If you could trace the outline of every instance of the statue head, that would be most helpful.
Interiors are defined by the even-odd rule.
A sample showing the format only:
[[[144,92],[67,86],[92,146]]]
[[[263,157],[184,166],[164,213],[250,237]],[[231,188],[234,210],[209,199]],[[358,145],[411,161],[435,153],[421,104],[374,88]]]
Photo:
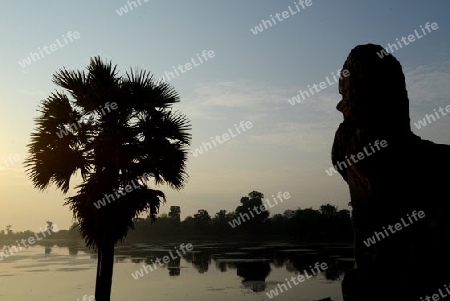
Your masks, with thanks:
[[[399,61],[393,56],[385,51],[381,46],[372,44],[358,45],[351,51],[344,64],[343,69],[348,70],[349,76],[340,78],[339,85],[339,92],[342,96],[342,100],[337,104],[337,110],[343,113],[345,121],[351,121],[364,127],[380,129],[387,129],[396,131],[405,130],[410,131],[409,104],[404,75]]]

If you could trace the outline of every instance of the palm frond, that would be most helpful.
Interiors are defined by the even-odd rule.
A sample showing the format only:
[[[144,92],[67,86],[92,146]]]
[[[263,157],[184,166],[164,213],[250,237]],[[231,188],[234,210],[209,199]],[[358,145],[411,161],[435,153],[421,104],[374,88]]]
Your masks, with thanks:
[[[77,191],[76,195],[66,198],[65,205],[70,207],[88,246],[97,246],[106,235],[116,242],[125,238],[128,230],[134,228],[134,219],[144,212],[149,212],[152,218],[158,213],[160,204],[166,201],[163,191],[148,188],[147,183],[136,179],[145,173],[152,174],[156,185],[166,184],[175,189],[181,189],[187,181],[186,163],[191,139],[191,124],[188,118],[179,112],[172,110],[172,105],[180,100],[178,93],[172,86],[164,82],[158,82],[150,72],[137,69],[128,71],[124,76],[119,76],[117,66],[94,56],[84,72],[62,69],[53,75],[53,82],[64,89],[67,94],[63,92],[54,92],[43,102],[38,110],[40,114],[35,120],[36,128],[31,134],[31,142],[27,145],[29,154],[24,163],[29,177],[37,189],[43,190],[52,184],[67,194],[71,177],[79,170],[84,181],[76,187]],[[137,185],[132,191],[99,209],[94,205],[106,196],[131,184],[134,180]],[[118,109],[106,112],[101,108],[108,102],[117,102]],[[93,117],[90,122],[76,126],[80,118]]]

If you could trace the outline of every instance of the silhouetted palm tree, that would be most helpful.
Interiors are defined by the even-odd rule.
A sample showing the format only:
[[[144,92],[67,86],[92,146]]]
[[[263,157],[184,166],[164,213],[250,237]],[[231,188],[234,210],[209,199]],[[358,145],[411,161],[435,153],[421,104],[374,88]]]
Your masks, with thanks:
[[[28,146],[29,157],[24,161],[28,174],[35,188],[42,190],[53,184],[64,193],[68,193],[70,178],[77,173],[81,175],[82,183],[76,187],[77,194],[66,199],[65,205],[69,205],[88,247],[96,247],[98,254],[98,260],[95,297],[97,301],[110,301],[115,244],[125,238],[129,229],[134,227],[134,218],[146,210],[153,218],[158,211],[160,203],[166,201],[163,191],[148,188],[147,183],[141,176],[147,173],[156,185],[166,184],[177,190],[182,189],[188,176],[184,169],[191,140],[189,121],[183,114],[171,111],[172,105],[180,100],[177,92],[166,82],[157,82],[149,72],[136,70],[119,77],[116,67],[96,57],[91,59],[87,72],[62,69],[53,75],[53,82],[67,91],[69,95],[63,92],[55,92],[42,102],[36,122],[37,129],[31,135],[31,142]],[[98,208],[95,204],[106,195],[110,195],[109,201]]]

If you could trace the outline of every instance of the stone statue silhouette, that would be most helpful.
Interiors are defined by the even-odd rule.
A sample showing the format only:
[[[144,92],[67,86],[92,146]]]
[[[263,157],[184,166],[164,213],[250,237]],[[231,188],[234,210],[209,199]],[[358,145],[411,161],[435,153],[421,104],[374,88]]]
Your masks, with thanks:
[[[368,44],[353,48],[343,66],[351,74],[347,77],[341,77],[339,84],[339,93],[343,96],[336,108],[343,113],[344,120],[337,129],[332,149],[332,161],[334,165],[340,162],[347,162],[365,149],[371,154],[338,171],[349,186],[351,199],[356,267],[345,275],[342,285],[344,301],[399,300],[422,300],[436,293],[446,299],[450,294],[450,276],[448,272],[450,264],[450,198],[446,190],[450,182],[450,146],[424,140],[411,132],[409,112],[409,101],[402,67],[398,60],[390,54],[381,58],[376,54],[383,49],[380,45]],[[379,150],[374,148],[375,143],[385,140],[387,146]],[[449,294],[445,289],[449,286]]]

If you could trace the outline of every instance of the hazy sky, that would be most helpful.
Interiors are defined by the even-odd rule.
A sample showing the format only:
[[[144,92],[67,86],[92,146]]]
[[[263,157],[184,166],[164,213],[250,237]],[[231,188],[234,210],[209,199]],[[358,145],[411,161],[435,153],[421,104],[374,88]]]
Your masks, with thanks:
[[[289,0],[227,1],[203,0],[135,1],[137,8],[123,0],[103,1],[8,1],[2,4],[0,23],[0,100],[0,132],[2,140],[0,147],[0,227],[11,224],[13,230],[37,230],[51,220],[61,229],[67,229],[72,222],[72,214],[67,206],[63,206],[64,198],[75,193],[73,189],[65,196],[53,187],[44,192],[36,191],[24,171],[23,165],[39,102],[57,88],[52,82],[52,74],[62,67],[84,69],[92,56],[98,55],[111,60],[123,71],[138,67],[160,77],[177,66],[196,61],[196,66],[169,81],[181,95],[181,102],[173,107],[188,115],[192,123],[192,150],[231,130],[235,136],[198,156],[191,156],[187,164],[190,178],[184,190],[177,192],[161,186],[169,200],[161,209],[161,213],[168,212],[170,205],[181,205],[182,218],[193,214],[199,209],[207,209],[211,216],[221,209],[233,211],[241,198],[255,189],[268,197],[279,192],[290,192],[291,198],[271,209],[271,213],[281,213],[287,209],[314,207],[328,202],[348,210],[349,195],[347,185],[339,175],[330,176],[324,171],[331,166],[330,152],[335,132],[343,116],[334,108],[340,99],[336,83],[292,106],[287,100],[328,78],[334,83],[332,76],[341,68],[351,49],[359,44],[374,43],[385,47],[417,31],[421,37],[392,53],[401,63],[407,79],[412,130],[425,139],[450,144],[449,134],[450,117],[443,117],[418,130],[413,124],[417,120],[450,103],[450,20],[450,2],[446,0],[312,1],[309,6]],[[242,121],[251,122],[252,127],[237,135],[235,127]],[[421,29],[428,22],[437,22],[438,28],[424,35]],[[267,28],[255,35],[255,28],[264,20],[272,20],[272,27],[266,22]],[[205,51],[215,55],[200,63],[197,55]],[[72,189],[78,183],[75,179],[71,184]],[[126,5],[128,13],[120,10]],[[23,63],[28,56],[30,64]]]

